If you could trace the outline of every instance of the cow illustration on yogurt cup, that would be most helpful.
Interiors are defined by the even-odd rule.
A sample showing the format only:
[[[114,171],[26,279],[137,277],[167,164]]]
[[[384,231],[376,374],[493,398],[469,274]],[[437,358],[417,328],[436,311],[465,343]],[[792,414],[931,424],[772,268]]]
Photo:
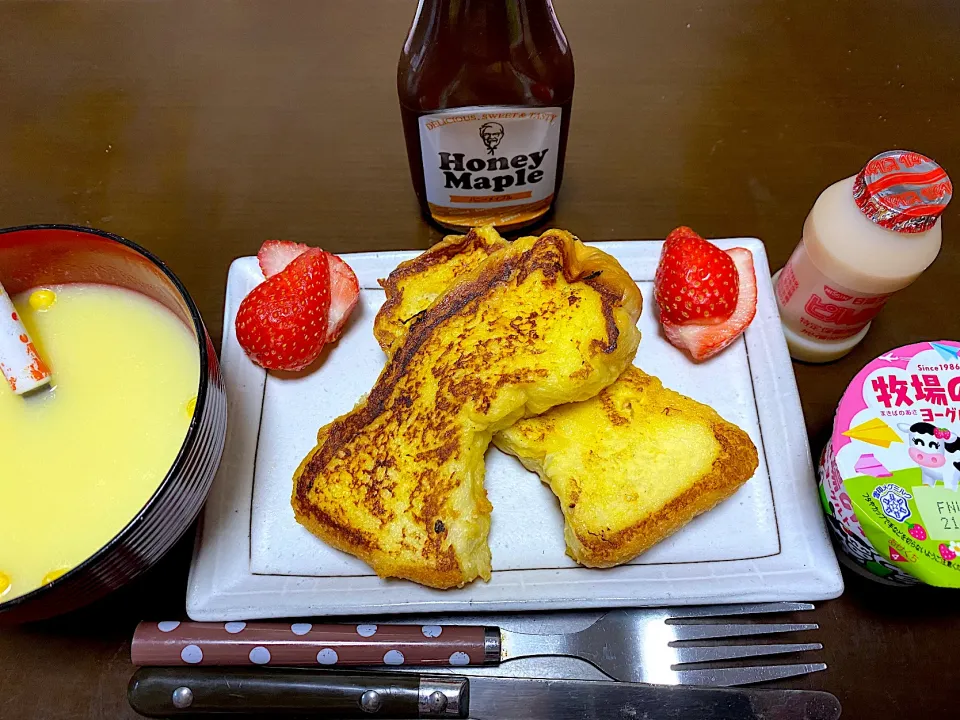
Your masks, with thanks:
[[[960,483],[960,436],[954,434],[952,438],[944,444],[946,462],[944,467],[943,476],[945,486],[950,489],[956,492]]]
[[[926,422],[917,422],[911,425],[899,423],[898,428],[907,435],[908,454],[911,460],[920,467],[923,485],[935,486],[939,481],[956,491],[959,477],[955,477],[954,466],[947,466],[947,445],[956,450],[957,435],[948,429],[938,427]],[[955,458],[960,462],[960,457]]]

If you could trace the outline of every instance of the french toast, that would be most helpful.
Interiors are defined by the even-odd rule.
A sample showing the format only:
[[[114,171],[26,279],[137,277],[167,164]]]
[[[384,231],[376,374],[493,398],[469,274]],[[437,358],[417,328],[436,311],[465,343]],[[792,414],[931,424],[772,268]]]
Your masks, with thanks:
[[[473,270],[491,254],[509,245],[491,225],[472,229],[465,235],[450,235],[417,257],[399,264],[381,284],[385,290],[386,298],[374,321],[374,335],[380,346],[386,350],[392,347],[406,335],[408,324],[451,285]]]
[[[485,452],[493,434],[524,417],[541,414],[555,405],[589,398],[614,381],[631,362],[641,337],[636,325],[642,301],[639,289],[613,257],[584,245],[564,231],[550,231],[538,237],[523,238],[495,252],[405,324],[407,332],[397,345],[369,394],[354,409],[320,429],[317,444],[295,472],[292,504],[297,520],[324,541],[365,561],[382,577],[400,577],[437,588],[459,587],[479,577],[489,579],[492,566],[487,542],[491,509],[483,485]]]
[[[756,471],[757,451],[747,434],[705,405],[663,387],[658,379],[630,366],[618,380],[594,398],[572,405],[559,406],[538,417],[527,418],[493,436],[496,447],[517,457],[525,467],[538,473],[562,502],[568,555],[585,566],[602,567],[625,563],[678,529],[734,492]],[[376,326],[396,328],[391,337],[379,333],[377,339],[389,357],[393,348],[388,342],[402,340],[406,326],[396,318],[400,306],[405,317],[416,316],[463,273],[503,246],[490,228],[478,228],[463,236],[451,236],[419,256],[403,264],[382,283],[388,298],[376,318]]]
[[[746,433],[719,416],[713,409],[664,387],[657,378],[629,366],[614,384],[604,389],[592,400],[559,406],[538,417],[522,419],[493,437],[496,447],[517,457],[527,469],[537,473],[558,497],[565,520],[564,535],[568,554],[577,562],[588,567],[609,567],[627,562],[731,495],[752,476],[758,465],[757,450]]]

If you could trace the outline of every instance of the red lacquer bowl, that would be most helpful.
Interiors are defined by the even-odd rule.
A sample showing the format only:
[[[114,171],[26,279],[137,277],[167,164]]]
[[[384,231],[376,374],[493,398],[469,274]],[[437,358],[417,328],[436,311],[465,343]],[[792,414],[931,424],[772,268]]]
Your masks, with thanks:
[[[195,335],[200,359],[200,376],[195,413],[179,452],[158,489],[126,526],[100,550],[55,581],[0,605],[0,623],[9,624],[43,619],[81,607],[124,585],[157,562],[189,528],[202,507],[222,455],[226,431],[226,397],[216,354],[195,304],[178,278],[157,258],[133,242],[106,232],[79,227],[58,225],[37,225],[0,230],[0,277],[10,295],[38,286],[79,282],[115,285],[140,292],[168,307]]]

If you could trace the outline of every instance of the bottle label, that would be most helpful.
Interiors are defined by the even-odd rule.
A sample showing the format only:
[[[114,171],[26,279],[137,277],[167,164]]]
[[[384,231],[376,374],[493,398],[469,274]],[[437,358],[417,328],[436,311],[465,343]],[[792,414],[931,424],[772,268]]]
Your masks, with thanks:
[[[809,258],[802,240],[778,277],[775,289],[782,319],[792,330],[815,340],[836,341],[851,337],[861,331],[881,310],[890,294],[867,294],[846,288],[836,283],[819,271]]]
[[[438,221],[454,224],[478,224],[517,225],[543,214],[549,209],[555,193],[562,109],[558,107],[496,107],[484,106],[441,111],[419,117],[419,127],[426,194],[431,213]]]

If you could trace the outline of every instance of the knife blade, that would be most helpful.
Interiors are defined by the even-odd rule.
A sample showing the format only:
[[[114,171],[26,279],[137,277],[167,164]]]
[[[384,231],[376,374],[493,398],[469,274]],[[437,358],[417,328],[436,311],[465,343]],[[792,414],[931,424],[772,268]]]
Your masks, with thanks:
[[[222,668],[141,668],[131,678],[127,698],[135,711],[150,718],[225,713],[328,719],[375,718],[472,718],[476,720],[579,720],[586,718],[639,720],[838,720],[841,705],[832,694],[816,691],[694,688],[600,681],[436,675],[405,673],[293,670],[229,670]]]

